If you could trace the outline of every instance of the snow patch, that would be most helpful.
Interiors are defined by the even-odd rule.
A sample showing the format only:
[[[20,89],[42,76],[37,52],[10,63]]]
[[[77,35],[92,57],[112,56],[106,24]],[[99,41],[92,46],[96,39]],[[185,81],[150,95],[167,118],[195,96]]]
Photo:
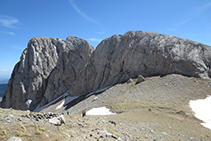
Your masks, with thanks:
[[[67,105],[68,104],[72,101],[78,98],[80,96],[68,96],[64,99],[66,100],[62,100],[64,101],[59,105],[56,107],[56,110],[62,108],[62,107]]]
[[[62,108],[65,102],[65,100],[63,100],[63,102],[55,108],[57,109],[55,110]]]
[[[44,109],[53,104],[59,101],[59,100],[63,100],[62,99],[68,96],[68,91],[62,95],[58,97],[54,100],[41,107],[40,106],[39,104],[33,112],[39,112]]]
[[[26,104],[29,106],[32,102],[32,100],[30,99],[26,101]]]
[[[113,113],[109,111],[111,110],[105,107],[100,107],[98,108],[94,108],[86,112],[86,115],[112,115],[117,113]]]
[[[195,115],[194,116],[199,119],[203,121],[205,123],[200,123],[205,127],[211,129],[211,108],[210,110],[211,104],[211,96],[206,97],[208,98],[196,100],[191,100],[189,103],[190,107],[195,113]]]

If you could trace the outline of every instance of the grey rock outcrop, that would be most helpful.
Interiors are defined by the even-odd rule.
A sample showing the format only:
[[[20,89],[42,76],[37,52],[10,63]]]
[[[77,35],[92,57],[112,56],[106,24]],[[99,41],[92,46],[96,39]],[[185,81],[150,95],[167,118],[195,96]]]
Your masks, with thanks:
[[[49,38],[37,37],[33,38],[29,41],[27,49],[24,50],[20,60],[16,65],[14,69],[10,80],[9,81],[7,90],[4,95],[3,99],[1,103],[1,107],[11,107],[15,109],[27,110],[28,109],[33,110],[41,103],[45,104],[49,102],[55,98],[68,90],[69,85],[72,85],[75,80],[79,75],[80,71],[85,65],[89,60],[90,55],[94,49],[88,42],[82,39],[74,37],[68,37],[67,40],[64,40],[56,38]]]
[[[36,107],[41,107],[67,91],[69,91],[69,95],[82,95],[118,83],[125,82],[131,78],[135,78],[141,75],[145,77],[157,75],[180,74],[187,76],[206,78],[211,78],[211,73],[210,69],[211,65],[211,47],[209,46],[192,41],[172,36],[149,32],[135,31],[131,31],[121,35],[115,35],[103,40],[95,50],[88,42],[82,39],[74,37],[68,37],[67,40],[63,40],[55,38],[46,38],[38,37],[30,40],[27,48],[23,53],[20,61],[15,67],[2,101],[1,107],[11,107],[17,109],[28,109],[32,110]]]
[[[125,77],[127,79],[136,77],[140,74],[144,76],[163,75],[174,73],[198,77],[206,78],[210,77],[210,67],[211,47],[198,43],[192,41],[170,36],[154,33],[135,31],[133,32],[127,32],[124,36],[116,35],[104,40],[101,43],[93,54],[92,61],[96,69],[96,78],[93,84],[99,84],[100,87],[114,83],[115,80],[119,80]]]
[[[9,141],[22,141],[22,139],[18,137],[12,137],[7,140]]]
[[[49,119],[49,123],[53,124],[57,126],[62,126],[60,125],[65,124],[65,119],[63,115],[58,116],[60,117],[55,117],[51,119]]]
[[[136,84],[140,83],[144,81],[145,81],[145,79],[142,75],[138,75],[136,82]]]

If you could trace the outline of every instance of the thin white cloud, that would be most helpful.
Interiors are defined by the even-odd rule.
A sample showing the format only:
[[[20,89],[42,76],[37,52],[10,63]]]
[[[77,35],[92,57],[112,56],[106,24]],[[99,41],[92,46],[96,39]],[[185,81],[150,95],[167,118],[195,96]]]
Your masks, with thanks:
[[[19,20],[13,17],[1,15],[0,18],[0,24],[5,27],[10,28],[15,28],[15,25],[19,23]]]
[[[85,14],[74,4],[73,0],[69,0],[70,3],[73,7],[81,16],[90,21],[96,23],[96,21],[90,18]]]
[[[176,31],[176,29],[174,28],[166,28],[166,30],[171,31]]]
[[[15,33],[13,32],[6,32],[6,34],[10,35],[15,36]]]
[[[106,32],[94,32],[97,34],[104,34]]]
[[[88,41],[97,42],[98,42],[98,43],[102,41],[102,39],[94,38],[89,38]]]
[[[207,3],[201,6],[196,9],[196,13],[201,13],[205,11],[206,10],[210,9],[211,7],[211,2],[210,2],[208,3]]]
[[[0,72],[0,78],[1,80],[6,78],[10,78],[8,77],[10,76],[12,72],[12,68],[11,70],[7,69],[1,69]]]
[[[103,29],[102,25],[93,19],[88,16],[84,13],[74,4],[73,0],[69,0],[69,2],[76,11],[83,17],[87,20],[94,23],[100,27],[102,29]],[[103,33],[104,35],[104,32],[97,32],[99,33]]]
[[[176,26],[181,26],[186,24],[191,20],[189,19],[185,20],[179,22],[174,25]]]
[[[10,72],[10,70],[3,69],[1,70],[0,71],[3,72]]]
[[[9,35],[13,36],[17,35],[13,32],[9,31],[0,31],[0,33]]]
[[[5,69],[1,69],[0,72],[1,75],[11,74],[12,70]]]
[[[199,8],[194,8],[194,10],[189,14],[189,18],[186,18],[186,19],[179,22],[175,24],[174,25],[174,26],[178,26],[176,27],[181,26],[182,26],[192,21],[196,16],[196,15],[200,14],[205,11],[211,8],[211,2],[210,2],[208,3],[207,3],[198,7]]]

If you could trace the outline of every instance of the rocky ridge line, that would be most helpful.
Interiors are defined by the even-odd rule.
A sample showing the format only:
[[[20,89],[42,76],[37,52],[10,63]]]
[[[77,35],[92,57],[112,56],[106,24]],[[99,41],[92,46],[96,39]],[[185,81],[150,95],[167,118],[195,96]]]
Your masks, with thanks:
[[[71,36],[64,40],[56,38],[49,38],[39,37],[33,38],[29,41],[28,46],[24,51],[19,62],[16,65],[14,69],[6,91],[1,103],[1,107],[7,108],[11,107],[15,109],[28,110],[26,109],[32,110],[48,103],[69,90],[69,95],[78,95],[87,94],[114,84],[124,82],[139,75],[146,76],[164,75],[171,74],[181,74],[186,76],[190,76],[204,78],[210,78],[211,76],[210,70],[211,64],[211,48],[206,45],[177,37],[150,32],[134,31],[130,31],[122,35],[115,35],[103,40],[97,47],[96,51],[86,40]]]

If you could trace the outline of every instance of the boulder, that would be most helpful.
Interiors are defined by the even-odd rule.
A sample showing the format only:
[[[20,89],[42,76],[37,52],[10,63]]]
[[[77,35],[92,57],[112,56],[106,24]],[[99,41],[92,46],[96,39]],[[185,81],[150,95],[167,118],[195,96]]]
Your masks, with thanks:
[[[142,75],[138,75],[138,77],[136,81],[136,85],[137,84],[142,82],[146,80],[145,79]]]
[[[145,79],[137,76],[147,77],[159,75],[176,74],[181,74],[187,76],[205,78],[211,78],[211,47],[200,43],[172,36],[152,32],[130,31],[122,35],[115,35],[105,39],[97,46],[96,51],[86,40],[79,38],[70,36],[65,40],[54,38],[37,37],[30,40],[27,49],[24,50],[20,60],[15,66],[6,91],[1,102],[0,106],[6,108],[11,108],[25,110],[34,110],[35,108],[39,108],[52,101],[66,92],[69,91],[69,95],[75,96],[86,94],[118,83],[127,82],[131,77],[132,79],[137,78],[140,82]]]
[[[8,141],[22,141],[22,139],[18,137],[12,137],[7,140]]]
[[[99,134],[100,138],[112,138],[116,140],[121,140],[120,136],[119,138],[116,136],[112,134],[105,130],[101,130],[103,131],[98,131],[98,136]]]
[[[134,81],[131,77],[127,82],[128,84],[134,82]]]
[[[65,119],[63,115],[60,115],[60,116],[49,119],[49,123],[53,124],[57,126],[62,126],[60,125],[65,124]]]

